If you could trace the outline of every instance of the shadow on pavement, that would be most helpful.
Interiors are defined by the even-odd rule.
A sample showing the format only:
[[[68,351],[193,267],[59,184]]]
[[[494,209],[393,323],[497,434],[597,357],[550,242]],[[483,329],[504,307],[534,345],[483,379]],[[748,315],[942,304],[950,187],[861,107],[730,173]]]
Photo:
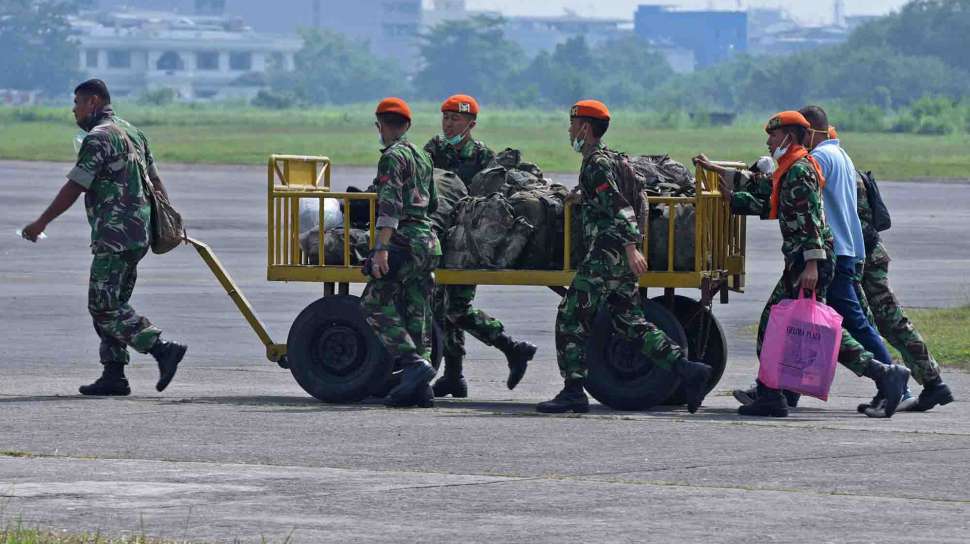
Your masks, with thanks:
[[[161,405],[205,405],[232,406],[262,409],[276,413],[283,412],[355,412],[381,410],[392,412],[417,410],[441,417],[495,417],[518,418],[527,417],[578,418],[616,420],[641,420],[722,421],[746,423],[773,422],[843,422],[854,419],[861,420],[869,419],[852,411],[805,407],[793,410],[788,418],[740,417],[735,408],[715,407],[702,407],[696,414],[689,414],[684,406],[659,406],[643,411],[621,411],[593,403],[588,414],[543,414],[535,412],[535,402],[471,400],[444,398],[435,399],[435,407],[430,409],[384,407],[382,398],[369,398],[362,402],[339,404],[325,403],[311,397],[289,396],[207,396],[172,398],[149,396],[106,397],[74,395],[56,396],[28,396],[0,396],[0,403],[67,402],[77,401],[110,400],[142,402],[146,401]]]

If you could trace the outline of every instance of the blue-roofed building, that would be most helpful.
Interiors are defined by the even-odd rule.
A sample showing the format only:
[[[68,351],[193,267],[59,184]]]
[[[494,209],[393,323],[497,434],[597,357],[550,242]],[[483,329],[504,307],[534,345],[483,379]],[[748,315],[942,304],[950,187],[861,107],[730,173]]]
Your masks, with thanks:
[[[667,43],[693,51],[697,68],[707,67],[727,59],[736,54],[747,51],[747,13],[739,11],[688,11],[672,10],[669,6],[657,5],[639,5],[634,17],[634,32],[643,39],[653,43]]]

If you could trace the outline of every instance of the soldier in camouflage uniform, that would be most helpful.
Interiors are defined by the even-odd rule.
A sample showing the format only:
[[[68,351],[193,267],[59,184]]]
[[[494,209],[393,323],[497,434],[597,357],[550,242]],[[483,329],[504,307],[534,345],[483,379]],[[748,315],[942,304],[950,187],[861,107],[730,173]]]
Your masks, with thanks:
[[[506,356],[510,372],[507,381],[507,387],[512,390],[523,377],[529,360],[534,357],[536,346],[527,342],[517,341],[505,334],[503,323],[471,305],[477,291],[475,285],[448,285],[435,288],[434,311],[444,332],[444,375],[434,383],[433,391],[436,398],[451,395],[456,398],[467,398],[467,385],[462,369],[465,352],[464,330],[487,345],[498,347]],[[472,139],[471,131],[476,124],[480,106],[473,97],[466,95],[453,95],[441,104],[443,134],[434,136],[423,148],[431,155],[434,167],[454,172],[466,185],[491,162],[495,155],[484,143]]]
[[[91,228],[91,245],[93,256],[90,275],[88,305],[95,329],[101,340],[100,359],[103,366],[102,376],[92,384],[79,387],[83,395],[129,395],[130,388],[123,369],[129,361],[128,346],[141,353],[150,353],[158,363],[160,374],[156,389],[161,392],[172,379],[187,348],[183,345],[162,340],[160,330],[139,314],[128,304],[137,279],[137,265],[149,249],[151,205],[143,184],[148,180],[165,193],[146,139],[141,131],[115,115],[110,104],[110,93],[102,80],[89,80],[76,87],[74,114],[78,126],[87,133],[80,148],[76,165],[67,175],[68,181],[38,220],[23,229],[23,236],[33,241],[83,193],[87,215]]]
[[[428,155],[406,139],[405,134],[410,128],[411,112],[406,102],[397,98],[388,98],[381,101],[376,109],[377,125],[383,147],[375,182],[377,195],[377,241],[365,267],[371,276],[361,297],[361,305],[366,319],[389,353],[403,370],[400,382],[388,395],[386,402],[389,406],[430,406],[433,401],[429,383],[436,372],[430,363],[431,351],[432,317],[430,303],[434,285],[432,273],[441,255],[440,244],[433,230],[430,215],[434,210],[437,202],[431,161]]]
[[[862,291],[859,295],[859,299],[870,319],[876,326],[883,337],[900,352],[904,363],[911,371],[915,380],[924,387],[916,402],[910,402],[905,409],[909,411],[926,411],[937,405],[945,405],[953,400],[952,392],[942,380],[939,365],[930,353],[924,340],[906,315],[888,284],[889,254],[872,222],[872,212],[864,183],[860,175],[857,182],[858,196],[858,212],[862,227],[866,251],[866,258],[860,283]],[[878,398],[875,403],[864,404],[859,407],[862,412],[878,403]]]
[[[778,219],[783,241],[782,245],[785,267],[782,277],[774,288],[762,313],[758,328],[757,351],[759,356],[772,306],[785,299],[796,297],[801,289],[814,291],[816,298],[824,302],[825,292],[834,275],[835,255],[832,234],[825,222],[820,186],[824,183],[819,166],[802,145],[810,124],[800,112],[786,111],[773,116],[766,126],[768,148],[779,163],[771,178],[761,175],[751,176],[744,184],[746,191],[733,191],[722,178],[721,190],[734,213],[760,216],[764,219]],[[878,362],[844,329],[838,361],[857,375],[871,378],[887,400],[885,417],[891,417],[905,390],[910,371],[902,367]],[[758,381],[756,398],[753,403],[739,407],[740,415],[784,417],[788,415],[788,405],[781,391],[770,389]],[[697,160],[708,168],[719,169],[702,160]]]
[[[610,115],[605,105],[596,100],[582,100],[572,107],[569,133],[574,150],[584,155],[577,189],[582,201],[581,215],[584,232],[592,243],[558,309],[555,333],[558,363],[565,387],[554,399],[537,404],[537,411],[546,413],[585,412],[589,409],[583,383],[587,377],[586,344],[599,306],[606,304],[616,332],[629,340],[642,342],[642,353],[658,367],[679,376],[683,380],[689,412],[694,413],[702,402],[711,369],[705,364],[688,361],[682,349],[653,324],[645,320],[640,302],[637,278],[647,270],[646,260],[637,248],[642,240],[632,205],[623,197],[617,183],[614,155],[600,141],[608,128]]]

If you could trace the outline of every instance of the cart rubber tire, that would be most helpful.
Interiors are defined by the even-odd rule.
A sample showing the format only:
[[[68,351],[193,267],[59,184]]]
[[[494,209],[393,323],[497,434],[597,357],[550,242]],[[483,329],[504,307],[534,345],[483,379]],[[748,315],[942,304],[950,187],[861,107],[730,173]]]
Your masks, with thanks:
[[[689,360],[702,362],[711,367],[712,372],[706,388],[706,393],[710,393],[714,389],[724,373],[727,363],[727,343],[723,329],[712,312],[697,301],[685,296],[675,295],[673,307],[669,308],[681,324],[687,335],[688,355]],[[668,405],[680,405],[685,404],[686,400],[682,387],[678,387],[672,395],[663,404]],[[704,347],[704,356],[699,358],[697,341],[705,323],[708,328],[706,345]],[[663,296],[652,299],[661,304],[665,304]]]
[[[638,347],[620,338],[614,332],[608,311],[603,306],[597,314],[587,346],[588,375],[585,385],[588,392],[599,402],[616,410],[645,410],[661,403],[671,395],[679,385],[679,380],[673,372],[655,367],[653,363],[641,354]],[[675,316],[660,304],[645,298],[641,298],[645,318],[667,334],[672,340],[682,346],[686,341],[686,334]]]
[[[333,295],[321,298],[308,306],[298,315],[290,329],[287,341],[287,356],[291,372],[298,383],[307,393],[324,402],[336,403],[355,402],[367,397],[371,388],[392,371],[385,350],[365,319],[360,306],[359,297],[350,295]]]
[[[393,372],[397,370],[390,359],[385,349],[384,353],[388,361],[389,372],[383,378],[375,382],[375,386],[368,393],[371,397],[384,398],[399,382],[399,376]],[[436,371],[440,368],[443,357],[443,332],[437,322],[433,320],[432,339],[432,356],[430,362]]]
[[[693,361],[699,361],[711,367],[711,377],[707,381],[707,386],[705,394],[713,391],[727,367],[727,339],[724,335],[724,330],[713,313],[694,299],[680,295],[674,295],[674,307],[669,309],[677,318],[687,335],[687,358]],[[663,404],[674,406],[687,403],[682,387],[678,387],[670,397]],[[703,331],[702,327],[706,324],[708,328],[706,345],[704,347],[704,357],[700,357],[697,351],[697,338]],[[664,297],[655,297],[653,301],[666,306]]]

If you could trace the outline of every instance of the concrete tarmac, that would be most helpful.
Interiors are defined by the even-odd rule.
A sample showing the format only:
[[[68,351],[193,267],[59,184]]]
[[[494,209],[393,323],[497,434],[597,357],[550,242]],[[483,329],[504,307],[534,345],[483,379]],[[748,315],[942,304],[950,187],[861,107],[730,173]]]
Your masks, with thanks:
[[[728,372],[697,415],[678,407],[630,413],[598,406],[585,416],[539,416],[532,407],[560,389],[552,333],[557,295],[542,288],[482,287],[476,304],[505,322],[508,331],[540,345],[538,357],[515,392],[505,389],[506,368],[501,353],[469,338],[466,368],[472,399],[442,400],[431,410],[391,410],[373,402],[350,405],[322,405],[303,392],[288,372],[265,360],[263,348],[194,251],[188,248],[144,260],[132,305],[163,329],[166,337],[187,342],[191,348],[173,384],[161,395],[153,390],[157,373],[150,357],[134,354],[129,372],[133,393],[129,398],[81,398],[75,389],[98,375],[97,342],[86,308],[89,232],[80,203],[48,228],[49,238],[33,246],[12,232],[35,218],[56,193],[70,164],[0,162],[0,308],[0,524],[21,518],[27,525],[116,535],[135,533],[195,541],[346,542],[466,541],[471,542],[970,542],[970,409],[965,401],[970,376],[950,369],[945,374],[959,401],[925,414],[899,414],[890,420],[872,420],[855,413],[855,405],[873,395],[872,384],[839,369],[829,403],[807,398],[787,420],[739,419],[730,389],[750,385],[757,371],[751,327],[781,269],[777,224],[749,219],[748,290],[714,309],[728,337]],[[284,342],[293,317],[323,292],[319,285],[265,281],[265,168],[165,165],[163,176],[192,236],[210,243],[255,307],[276,341]],[[942,308],[970,300],[970,194],[966,183],[880,183],[895,223],[885,237],[893,255],[892,284],[905,305]],[[368,184],[373,169],[336,169],[335,188]],[[559,174],[553,179],[572,186],[574,174]]]

